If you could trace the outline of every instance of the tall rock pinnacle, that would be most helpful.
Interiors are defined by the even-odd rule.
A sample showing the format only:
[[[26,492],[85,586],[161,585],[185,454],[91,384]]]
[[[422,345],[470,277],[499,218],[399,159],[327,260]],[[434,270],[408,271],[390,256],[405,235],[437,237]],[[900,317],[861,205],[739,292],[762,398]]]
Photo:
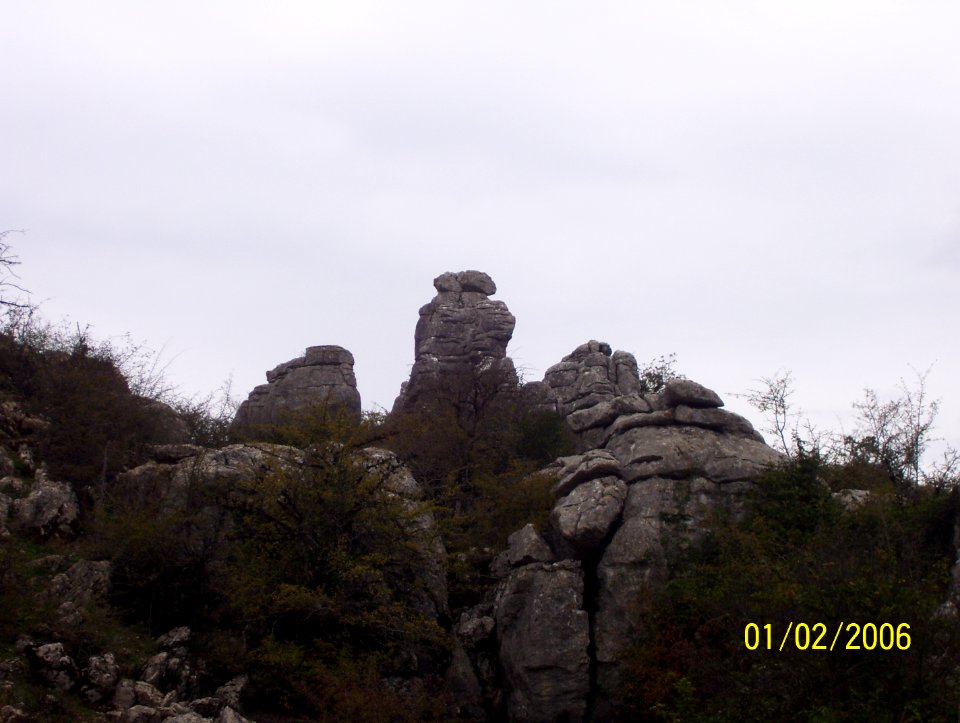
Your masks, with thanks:
[[[497,289],[490,276],[480,271],[463,271],[458,273],[446,272],[432,282],[438,293],[431,302],[421,308],[415,334],[415,360],[409,381],[404,383],[394,406],[395,411],[412,408],[422,394],[445,376],[497,367],[515,379],[512,361],[506,357],[506,348],[512,336],[516,321],[503,301],[488,299]]]

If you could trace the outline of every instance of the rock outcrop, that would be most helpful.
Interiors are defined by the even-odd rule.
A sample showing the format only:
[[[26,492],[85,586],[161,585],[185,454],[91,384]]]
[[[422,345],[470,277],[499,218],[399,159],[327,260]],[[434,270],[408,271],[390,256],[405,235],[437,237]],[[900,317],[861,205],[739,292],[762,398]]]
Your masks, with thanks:
[[[496,291],[496,285],[487,274],[477,271],[464,271],[456,273],[446,272],[433,281],[438,294],[420,310],[415,333],[415,359],[409,381],[404,383],[394,406],[394,412],[414,407],[424,394],[432,391],[445,379],[456,379],[459,375],[474,374],[480,371],[502,373],[505,380],[516,382],[516,373],[512,362],[505,354],[515,326],[515,319],[503,301],[489,299]]]
[[[53,537],[64,539],[72,537],[79,513],[79,504],[75,493],[70,485],[51,479],[43,468],[36,472],[35,480],[26,497],[12,500],[9,504],[9,513],[20,531],[41,540]],[[4,525],[0,521],[0,529]]]
[[[259,430],[284,423],[300,412],[305,412],[319,404],[325,404],[358,418],[361,410],[361,402],[353,369],[354,359],[350,352],[339,346],[309,346],[303,356],[281,364],[266,373],[267,383],[256,387],[238,409],[231,430],[235,434],[255,434]]]
[[[493,609],[509,717],[516,721],[607,720],[621,683],[623,655],[645,623],[636,606],[643,593],[663,584],[682,551],[702,538],[708,518],[722,507],[737,515],[746,491],[767,466],[782,462],[782,456],[767,445],[746,419],[721,409],[723,402],[716,393],[690,380],[672,379],[659,394],[642,394],[633,355],[612,351],[608,345],[591,340],[548,371],[545,380],[533,388],[540,404],[559,413],[577,435],[582,454],[558,459],[543,471],[556,476],[556,501],[543,537],[530,526],[512,535],[508,549],[495,563],[492,570],[501,577]]]

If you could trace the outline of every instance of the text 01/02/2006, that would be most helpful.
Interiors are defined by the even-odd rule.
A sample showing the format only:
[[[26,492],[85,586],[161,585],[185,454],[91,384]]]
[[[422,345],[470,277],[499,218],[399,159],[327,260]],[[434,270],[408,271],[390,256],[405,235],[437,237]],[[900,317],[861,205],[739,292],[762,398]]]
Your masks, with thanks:
[[[824,623],[807,624],[790,622],[782,637],[774,634],[772,624],[747,623],[744,632],[744,643],[747,650],[784,650],[788,645],[799,650],[820,650],[824,651],[843,650],[908,650],[911,644],[910,625],[906,623],[895,625],[891,623],[846,623],[841,621],[835,628]]]

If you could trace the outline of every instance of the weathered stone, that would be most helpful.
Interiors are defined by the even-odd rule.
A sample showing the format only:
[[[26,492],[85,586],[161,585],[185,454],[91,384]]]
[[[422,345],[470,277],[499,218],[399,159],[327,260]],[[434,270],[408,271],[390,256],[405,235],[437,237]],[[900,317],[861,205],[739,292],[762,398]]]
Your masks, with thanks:
[[[741,416],[719,408],[695,408],[684,405],[680,405],[673,410],[673,418],[675,423],[703,427],[735,435],[744,436],[761,443],[765,443],[763,438],[748,420]]]
[[[239,713],[229,706],[225,706],[220,712],[218,716],[214,719],[216,723],[253,723],[239,714]]]
[[[214,696],[226,705],[237,710],[242,710],[241,699],[244,691],[249,683],[249,679],[247,675],[241,675],[232,679],[217,689]]]
[[[120,670],[113,653],[108,652],[102,655],[88,658],[88,663],[82,672],[82,676],[86,683],[82,689],[83,695],[92,703],[96,703],[111,696],[116,688],[120,678]]]
[[[181,626],[171,630],[157,638],[156,642],[161,649],[171,651],[176,649],[185,647],[190,641],[192,634],[191,629],[187,626]]]
[[[256,387],[239,407],[230,431],[238,435],[255,435],[258,431],[290,421],[299,413],[307,412],[318,404],[324,404],[358,418],[360,414],[361,402],[353,369],[354,359],[350,352],[338,346],[317,346],[308,348],[303,356],[280,365],[266,373],[268,383]]]
[[[51,480],[43,469],[37,471],[34,487],[27,497],[13,501],[10,506],[12,516],[21,530],[41,540],[54,536],[70,539],[74,533],[74,526],[79,513],[79,506],[76,495],[68,484]]]
[[[161,463],[175,463],[185,459],[197,456],[205,452],[205,448],[191,444],[164,444],[162,445],[152,445],[151,451],[154,461]]]
[[[30,721],[30,716],[22,710],[11,705],[4,705],[0,710],[0,723],[25,723]]]
[[[723,401],[715,392],[691,380],[675,378],[666,382],[662,395],[668,405],[673,406],[685,405],[696,408],[714,408],[723,406]]]
[[[495,621],[490,615],[478,613],[476,608],[472,608],[461,615],[455,630],[457,637],[466,647],[471,648],[477,647],[492,636],[495,628]]]
[[[123,712],[121,720],[124,723],[159,723],[162,719],[161,715],[157,709],[153,707],[138,704],[131,707]]]
[[[431,302],[420,309],[415,335],[415,359],[409,381],[404,384],[394,406],[395,412],[415,407],[423,395],[430,395],[445,380],[486,371],[502,375],[504,382],[516,382],[516,373],[512,363],[505,355],[515,324],[515,319],[503,302],[490,300],[488,296],[497,290],[491,278],[481,272],[444,273],[433,282],[438,293]]]
[[[78,674],[76,666],[71,658],[67,654],[63,644],[58,642],[39,646],[33,649],[32,654],[39,674],[49,685],[66,692],[75,686]]]
[[[604,541],[613,524],[620,516],[627,494],[627,485],[616,477],[602,477],[579,485],[571,493],[557,501],[550,515],[550,523],[553,530],[557,533],[579,553],[586,553],[594,549]]]
[[[455,712],[476,719],[482,715],[482,693],[480,684],[469,658],[459,640],[454,638],[450,664],[445,675],[446,687],[456,702],[457,708]]]
[[[150,437],[154,443],[162,445],[177,445],[189,442],[190,434],[188,426],[179,413],[166,403],[155,400],[143,399],[146,413],[151,424]]]
[[[159,708],[164,704],[164,694],[154,685],[145,681],[141,680],[133,682],[133,690],[137,705]]]
[[[163,718],[163,723],[210,723],[211,718],[204,717],[195,712],[184,712],[169,717]]]
[[[390,451],[371,447],[361,450],[362,462],[372,474],[383,480],[383,489],[400,500],[407,515],[402,524],[416,548],[421,560],[420,574],[423,584],[408,591],[409,599],[415,609],[432,619],[449,615],[446,564],[446,551],[441,538],[436,532],[436,523],[432,511],[423,502],[424,492],[407,467]]]
[[[136,693],[134,687],[134,681],[130,679],[121,679],[115,689],[113,699],[113,708],[120,710],[126,710],[132,707],[136,704]]]
[[[105,596],[109,589],[112,565],[108,560],[99,561],[81,560],[74,564],[65,572],[57,575],[51,580],[47,594],[49,598],[63,602],[71,602],[78,606],[86,606],[92,599]]]
[[[735,515],[748,483],[718,484],[703,478],[676,479],[652,478],[630,485],[622,514],[622,522],[605,549],[597,570],[598,598],[594,629],[594,641],[601,687],[608,696],[615,695],[620,683],[619,666],[623,651],[636,636],[643,622],[636,607],[642,593],[656,588],[666,580],[671,565],[684,550],[703,537],[706,522],[718,507],[728,506]]]
[[[836,500],[848,511],[853,511],[865,505],[871,499],[871,493],[869,490],[855,489],[843,489],[836,492],[832,493],[832,498]]]
[[[492,572],[498,576],[506,576],[511,569],[534,562],[547,562],[555,560],[555,556],[533,525],[529,523],[509,536],[507,550],[499,556],[492,566]]]
[[[515,569],[498,588],[495,609],[500,661],[506,678],[510,719],[519,722],[536,721],[582,720],[586,711],[586,702],[589,691],[589,615],[583,608],[583,577],[578,561],[566,560],[556,563],[535,563]]]
[[[620,472],[620,462],[613,454],[605,450],[591,450],[581,455],[557,459],[560,465],[557,471],[558,480],[552,491],[558,497],[567,495],[580,484],[593,479],[609,476],[618,476]],[[552,465],[546,470],[553,471]]]
[[[0,493],[0,539],[7,537],[11,534],[7,528],[6,523],[9,516],[12,500],[7,495]]]
[[[19,478],[7,475],[0,478],[0,493],[7,493],[17,495],[23,491],[24,487],[23,481]]]
[[[751,438],[719,433],[712,430],[682,426],[667,427],[635,427],[611,438],[605,447],[621,462],[623,478],[629,482],[657,476],[676,478],[702,476],[717,482],[757,479],[768,466],[782,462],[783,456],[763,443]]]

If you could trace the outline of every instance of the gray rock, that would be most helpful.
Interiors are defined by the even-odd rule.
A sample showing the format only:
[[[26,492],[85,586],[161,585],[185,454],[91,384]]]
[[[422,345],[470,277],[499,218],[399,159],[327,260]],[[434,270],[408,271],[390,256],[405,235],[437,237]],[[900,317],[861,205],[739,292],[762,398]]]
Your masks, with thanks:
[[[11,705],[4,705],[0,710],[0,723],[25,723],[30,720],[30,716],[22,710]]]
[[[783,456],[768,446],[752,438],[730,435],[711,430],[684,426],[667,427],[635,427],[611,438],[605,447],[621,462],[623,478],[629,482],[658,476],[676,478],[702,476],[717,482],[757,479],[767,467],[783,462]]]
[[[508,547],[494,562],[492,566],[492,572],[499,577],[509,574],[511,569],[534,562],[547,562],[555,560],[554,554],[532,524],[528,524],[511,534],[508,539]]]
[[[714,408],[723,406],[723,401],[715,392],[691,380],[676,378],[667,381],[662,395],[668,405],[673,406],[685,405],[696,408]]]
[[[99,561],[81,560],[71,566],[68,570],[53,577],[48,588],[47,596],[51,599],[62,602],[69,602],[81,607],[86,605],[95,598],[102,598],[109,590],[112,565],[108,560]]]
[[[673,415],[675,423],[703,427],[735,435],[744,436],[764,444],[764,438],[756,431],[751,423],[742,416],[718,408],[695,408],[681,405],[674,408]]]
[[[155,708],[160,708],[164,703],[164,694],[154,685],[145,681],[141,680],[133,682],[133,691],[137,705]]]
[[[556,473],[558,480],[553,489],[553,493],[557,496],[563,496],[568,494],[579,485],[590,480],[610,476],[618,476],[620,472],[620,462],[611,452],[604,450],[590,450],[583,454],[559,459]],[[546,471],[551,472],[556,468],[552,465]]]
[[[120,679],[120,669],[113,654],[109,652],[105,654],[88,658],[88,663],[82,672],[82,676],[86,683],[82,689],[83,696],[92,703],[96,703],[111,697]]]
[[[515,319],[503,302],[490,300],[488,296],[496,292],[496,287],[491,278],[482,272],[466,271],[457,273],[445,273],[435,279],[434,285],[438,292],[433,300],[420,309],[415,335],[415,359],[409,381],[405,383],[394,405],[394,412],[414,408],[423,395],[429,396],[445,380],[456,380],[458,376],[475,374],[482,369],[502,375],[505,382],[516,382],[516,374],[512,363],[506,356],[506,350],[515,326]]]
[[[137,702],[136,693],[134,687],[134,681],[130,679],[121,679],[114,690],[113,703],[113,707],[118,710],[124,711],[134,706]]]
[[[122,723],[160,723],[162,717],[159,711],[153,707],[138,704],[131,707],[123,712],[121,719]]]
[[[461,614],[455,630],[457,638],[468,648],[475,648],[491,638],[495,629],[495,620],[489,615],[479,613],[475,607]]]
[[[243,674],[232,679],[217,689],[214,695],[226,705],[236,710],[242,710],[241,701],[241,697],[249,682],[249,677]]]
[[[253,723],[239,714],[239,713],[227,705],[220,712],[218,716],[214,719],[216,723]]]
[[[524,722],[570,720],[583,720],[589,688],[589,615],[583,608],[583,577],[578,561],[566,560],[555,563],[535,563],[515,569],[498,587],[495,606],[495,614],[500,659],[507,685],[510,720]]]
[[[574,548],[579,554],[590,552],[604,541],[614,523],[619,519],[627,494],[627,485],[616,477],[603,477],[580,484],[571,493],[557,501],[550,515],[550,522],[552,529]]]
[[[189,442],[190,434],[188,426],[179,413],[166,403],[155,400],[143,399],[152,426],[150,438],[157,444],[164,445],[177,445]]]
[[[620,684],[619,669],[622,653],[642,628],[643,620],[637,605],[644,592],[655,589],[666,580],[672,563],[692,544],[702,539],[707,522],[718,508],[727,507],[733,515],[737,514],[748,483],[719,484],[703,478],[678,480],[653,477],[630,486],[622,514],[622,523],[606,547],[597,570],[597,609],[594,628],[594,641],[601,688],[608,697],[614,695]]]
[[[855,489],[843,489],[836,492],[832,493],[832,498],[836,500],[848,511],[853,511],[865,505],[871,499],[871,493],[869,490]]]
[[[4,494],[0,493],[0,539],[7,537],[11,534],[7,528],[6,524],[12,502],[11,498]]]
[[[211,718],[206,718],[194,712],[186,712],[171,716],[163,719],[164,723],[210,723]]]
[[[78,672],[73,660],[68,656],[62,643],[57,642],[39,646],[33,649],[32,653],[39,675],[50,685],[62,691],[67,691],[73,688],[76,683]]]
[[[480,683],[469,659],[462,645],[458,639],[454,638],[450,664],[445,675],[446,688],[452,695],[460,712],[475,718],[482,715],[482,693]]]
[[[186,626],[182,626],[173,629],[161,636],[157,638],[156,642],[161,649],[169,651],[185,647],[189,642],[193,633],[190,628]]]
[[[37,471],[33,488],[27,497],[14,500],[10,506],[11,515],[20,529],[28,534],[41,539],[46,539],[54,536],[66,539],[74,536],[74,525],[79,514],[79,503],[73,490],[68,484],[51,480],[43,469]]]
[[[354,359],[350,352],[338,346],[316,346],[308,348],[303,356],[277,366],[266,374],[268,383],[256,387],[239,407],[231,428],[231,434],[249,435],[296,419],[297,413],[307,413],[318,405],[328,405],[331,412],[339,410],[354,418],[360,418],[361,402],[353,369]]]
[[[14,495],[18,495],[24,490],[24,483],[20,478],[8,475],[0,478],[0,493],[6,493]]]

